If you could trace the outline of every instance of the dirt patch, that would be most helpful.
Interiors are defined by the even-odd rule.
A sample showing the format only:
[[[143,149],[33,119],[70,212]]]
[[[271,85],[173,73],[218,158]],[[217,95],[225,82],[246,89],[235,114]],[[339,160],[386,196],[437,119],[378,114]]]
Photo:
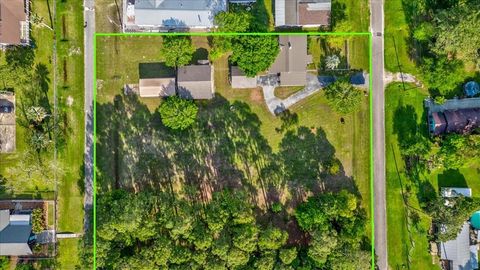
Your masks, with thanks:
[[[262,88],[256,88],[252,90],[251,89],[250,98],[251,100],[256,103],[263,103],[264,101],[263,93],[261,89]]]

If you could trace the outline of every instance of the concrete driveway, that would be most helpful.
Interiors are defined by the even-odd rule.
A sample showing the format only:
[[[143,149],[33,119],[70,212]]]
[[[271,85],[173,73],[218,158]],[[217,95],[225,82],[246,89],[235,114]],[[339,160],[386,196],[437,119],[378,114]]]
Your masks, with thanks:
[[[311,74],[307,74],[307,82],[304,89],[292,95],[285,99],[281,99],[275,96],[274,93],[275,88],[278,86],[278,78],[276,75],[260,76],[258,80],[258,84],[262,87],[265,101],[270,112],[275,115],[280,113],[284,111],[296,103],[317,92],[328,84],[321,82],[318,76]]]

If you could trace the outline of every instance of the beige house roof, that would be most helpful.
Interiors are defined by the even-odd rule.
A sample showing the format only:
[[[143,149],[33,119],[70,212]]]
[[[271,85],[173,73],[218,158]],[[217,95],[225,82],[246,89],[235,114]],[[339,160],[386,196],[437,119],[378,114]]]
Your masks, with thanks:
[[[306,82],[306,68],[308,63],[311,59],[307,55],[307,36],[279,36],[280,51],[270,68],[268,73],[275,74],[280,74],[280,85],[286,85],[290,86],[297,85],[304,85]]]
[[[28,33],[27,16],[25,4],[24,0],[0,0],[0,43],[5,44],[19,45],[25,42],[25,37]],[[26,26],[26,29],[23,28]]]
[[[161,78],[139,79],[139,95],[142,97],[162,97],[171,96],[175,95],[175,77],[169,78]]]

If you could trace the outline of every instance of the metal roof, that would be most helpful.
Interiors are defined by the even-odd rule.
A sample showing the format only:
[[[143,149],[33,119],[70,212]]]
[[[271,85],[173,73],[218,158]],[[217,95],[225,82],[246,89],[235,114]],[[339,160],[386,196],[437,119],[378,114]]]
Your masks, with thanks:
[[[226,0],[136,0],[133,5],[134,9],[131,8],[132,4],[127,6],[129,20],[128,23],[143,26],[179,27],[214,27],[214,18],[217,13],[221,11],[226,11],[227,7]]]
[[[454,270],[471,270],[478,269],[478,246],[470,246],[470,225],[466,222],[463,226],[461,230],[456,239],[449,241],[440,243],[441,259],[451,261],[451,266],[452,264]]]

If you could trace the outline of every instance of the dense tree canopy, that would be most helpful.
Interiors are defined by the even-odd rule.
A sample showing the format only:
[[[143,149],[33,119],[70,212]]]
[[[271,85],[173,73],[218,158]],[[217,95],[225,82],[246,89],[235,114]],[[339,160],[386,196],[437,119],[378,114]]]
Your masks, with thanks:
[[[437,151],[435,162],[436,164],[445,168],[458,168],[472,165],[478,163],[480,158],[480,135],[478,134],[465,135],[455,134],[449,134],[442,138],[439,138],[437,142],[437,146],[435,150]]]
[[[232,53],[231,60],[237,64],[239,68],[243,70],[247,76],[252,77],[256,76],[260,72],[267,70],[275,60],[279,52],[278,36],[239,36],[233,41],[232,48]]]
[[[460,231],[463,225],[475,211],[480,210],[480,198],[474,198],[459,196],[461,197],[448,198],[446,204],[446,199],[441,196],[429,203],[427,209],[432,218],[433,222],[440,227],[436,235],[438,240],[442,241],[446,241],[455,239]]]
[[[192,125],[195,121],[197,116],[198,108],[196,104],[191,100],[183,99],[177,96],[173,96],[166,99],[160,106],[158,110],[160,114],[163,124],[168,127],[174,129],[183,130],[187,128]]]
[[[192,59],[193,55],[196,50],[191,41],[190,37],[184,36],[163,36],[163,43],[161,49],[161,56],[165,61],[166,66],[175,67],[175,68],[189,64]]]
[[[218,28],[218,32],[225,33],[232,33],[245,32],[249,29],[252,18],[251,13],[239,11],[240,12],[232,11],[222,12],[218,13],[215,17],[215,23]]]
[[[477,0],[458,1],[460,2],[447,9],[442,10],[435,15],[434,20],[436,23],[436,35],[435,42],[433,46],[433,51],[439,54],[454,54],[459,59],[470,62],[476,62],[477,65],[480,65],[480,37],[479,33],[480,25],[480,10],[479,8],[480,2]]]
[[[363,95],[361,90],[353,86],[347,81],[340,80],[331,84],[325,88],[325,94],[329,103],[335,111],[340,113],[345,114],[358,110],[359,105],[361,104]]]
[[[364,210],[360,207],[359,202],[356,196],[344,190],[337,194],[333,193],[322,194],[310,198],[296,209],[295,215],[301,228],[309,232],[312,236],[312,240],[307,254],[314,263],[316,267],[327,269],[342,269],[343,265],[354,264],[348,257],[338,255],[352,252],[365,261],[359,262],[355,269],[369,269],[370,265],[370,258],[367,251],[361,250],[360,245],[362,241],[363,232],[366,224],[366,219]]]
[[[352,258],[347,257],[345,252],[353,253],[354,258],[362,261],[357,263],[356,269],[369,269],[369,259],[360,248],[361,234],[352,234],[353,228],[358,228],[361,233],[365,224],[365,216],[355,196],[345,191],[338,194],[330,193],[311,198],[299,208],[296,215],[303,219],[298,222],[305,227],[305,220],[314,220],[309,226],[313,229],[304,232],[313,235],[309,247],[292,247],[287,244],[288,232],[271,225],[265,226],[258,223],[255,214],[253,205],[244,193],[227,191],[213,193],[213,199],[205,204],[184,199],[173,198],[171,194],[143,192],[135,194],[122,190],[118,190],[98,197],[97,248],[97,266],[101,269],[202,269],[338,269],[346,265],[353,265]],[[315,212],[317,208],[328,210],[328,213]]]

